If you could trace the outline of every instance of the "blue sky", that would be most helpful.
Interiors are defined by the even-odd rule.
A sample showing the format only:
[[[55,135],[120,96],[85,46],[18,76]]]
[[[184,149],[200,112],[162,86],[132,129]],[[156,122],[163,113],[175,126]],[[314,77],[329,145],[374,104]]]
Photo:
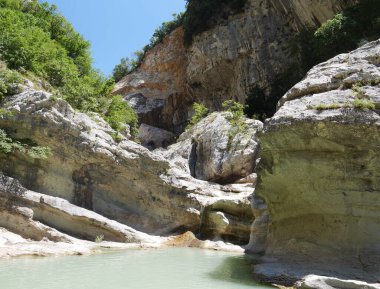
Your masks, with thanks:
[[[78,32],[91,42],[92,55],[94,59],[94,66],[107,75],[111,73],[114,66],[119,62],[122,57],[132,57],[134,51],[138,50],[148,43],[154,31],[161,23],[172,19],[172,14],[184,11],[185,7],[185,0],[47,0],[47,2],[57,5],[60,11],[73,25]]]

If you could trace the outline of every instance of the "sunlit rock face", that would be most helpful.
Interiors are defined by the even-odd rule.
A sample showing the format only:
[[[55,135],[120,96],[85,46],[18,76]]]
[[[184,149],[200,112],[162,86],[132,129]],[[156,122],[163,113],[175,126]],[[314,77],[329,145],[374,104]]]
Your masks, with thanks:
[[[116,94],[121,94],[124,98],[137,112],[141,122],[153,126],[167,130],[178,134],[182,132],[186,124],[190,110],[192,102],[189,95],[186,91],[185,83],[187,59],[186,56],[186,49],[183,43],[183,29],[179,28],[166,37],[163,42],[152,49],[147,53],[141,65],[137,70],[123,78],[116,86],[114,92]]]
[[[202,238],[219,238],[241,244],[248,244],[250,228],[253,218],[253,214],[250,205],[250,199],[254,190],[256,178],[255,171],[259,148],[257,134],[262,130],[263,124],[259,121],[244,118],[244,129],[239,131],[231,125],[229,118],[233,115],[229,112],[214,112],[189,129],[180,136],[175,144],[169,146],[167,150],[159,150],[160,153],[188,178],[200,183],[212,182],[221,184],[224,189],[231,192],[230,196],[206,201],[202,209],[200,230]]]
[[[33,159],[20,153],[0,155],[1,171],[6,175],[17,179],[25,188],[42,194],[67,200],[73,204],[94,212],[145,233],[161,235],[175,234],[189,230],[204,238],[215,240],[226,240],[240,244],[248,244],[250,225],[253,220],[249,199],[254,189],[253,184],[256,179],[253,175],[258,149],[256,133],[262,129],[262,123],[258,121],[246,120],[246,130],[236,134],[231,138],[229,148],[225,152],[229,133],[233,128],[225,117],[228,113],[224,113],[212,115],[182,136],[180,142],[167,150],[151,151],[125,137],[118,143],[112,137],[114,132],[105,121],[95,114],[90,116],[76,111],[63,100],[52,97],[50,93],[27,88],[19,94],[7,98],[7,102],[1,105],[11,113],[0,116],[0,125],[13,139],[28,140],[34,143],[51,149],[51,155],[46,159]],[[192,140],[203,143],[204,150],[197,151],[203,156],[197,160],[197,167],[207,167],[207,177],[197,178],[200,173],[193,175],[191,169]],[[39,206],[39,213],[46,220],[60,220],[59,214],[49,211],[43,206]],[[72,227],[81,228],[80,222],[73,220]],[[215,217],[223,215],[221,221]],[[220,184],[210,181],[219,180]]]
[[[264,203],[255,218],[269,214],[266,240],[252,238],[251,248],[254,252],[258,245],[265,252],[266,262],[256,267],[256,274],[274,279],[282,275],[299,278],[311,273],[321,275],[361,279],[374,282],[379,281],[380,248],[379,244],[380,236],[380,132],[379,100],[380,87],[380,40],[370,43],[348,54],[342,54],[311,69],[305,79],[292,88],[281,100],[279,109],[273,118],[266,121],[263,133],[260,137],[261,145],[261,161],[258,172],[259,177],[255,195],[264,200],[267,207],[266,214]],[[261,222],[252,228],[262,233],[263,227]],[[276,260],[276,264],[269,261]]]
[[[243,12],[220,21],[218,25],[194,38],[192,45],[186,48],[183,44],[183,28],[177,29],[160,44],[148,52],[140,68],[123,78],[116,86],[114,93],[122,94],[131,105],[136,108],[143,123],[165,129],[178,134],[182,132],[188,119],[192,112],[191,105],[195,101],[205,103],[210,110],[220,110],[223,101],[232,98],[243,103],[248,100],[255,113],[274,112],[276,102],[288,88],[289,83],[295,83],[301,76],[297,74],[298,57],[291,54],[290,43],[297,31],[308,26],[320,25],[343,8],[355,2],[333,0],[315,1],[283,0],[279,1],[267,0],[248,0]],[[135,99],[139,99],[139,106]]]

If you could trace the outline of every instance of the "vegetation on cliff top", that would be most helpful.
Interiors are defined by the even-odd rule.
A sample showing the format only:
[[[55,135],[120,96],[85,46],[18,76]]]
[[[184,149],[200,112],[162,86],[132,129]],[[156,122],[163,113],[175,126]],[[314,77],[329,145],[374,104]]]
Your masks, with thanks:
[[[193,37],[211,28],[216,25],[219,21],[223,19],[227,19],[231,14],[235,14],[243,11],[245,5],[248,0],[187,0],[186,11],[184,14],[183,25],[185,33],[184,35],[184,39],[186,46],[192,43]]]
[[[301,80],[312,67],[333,57],[341,53],[345,53],[353,50],[365,42],[374,40],[380,38],[380,1],[376,0],[362,0],[358,4],[346,9],[340,13],[336,14],[334,18],[325,22],[319,27],[311,27],[307,28],[296,36],[289,46],[293,52],[294,60],[301,56],[301,61],[295,63],[281,74],[276,76],[272,81],[269,94],[260,87],[253,87],[247,97],[247,105],[246,114],[262,120],[272,116],[276,111],[276,105],[279,99],[294,85]],[[322,104],[321,109],[325,109]]]
[[[362,0],[356,5],[345,10],[323,24],[318,28],[307,28],[296,37],[295,46],[295,51],[301,53],[302,58],[303,72],[305,72],[315,65],[331,58],[341,53],[345,53],[355,49],[366,41],[372,41],[380,37],[380,1],[376,0]]]
[[[171,21],[163,22],[154,32],[151,38],[149,43],[140,50],[135,52],[135,58],[131,59],[127,58],[122,58],[119,64],[117,64],[113,70],[113,77],[116,82],[120,81],[124,76],[130,73],[136,69],[140,66],[147,52],[157,45],[161,43],[164,39],[168,35],[183,24],[184,13],[180,13],[178,14],[173,14],[173,18]]]
[[[132,72],[140,66],[147,52],[157,45],[162,43],[163,39],[180,26],[183,26],[184,32],[184,42],[187,46],[191,44],[193,37],[215,26],[220,20],[228,18],[231,14],[235,14],[243,10],[247,0],[187,0],[186,9],[185,13],[173,14],[173,20],[165,22],[154,31],[149,43],[140,50],[135,52],[135,58],[131,59],[127,58],[122,58],[119,64],[116,65],[113,71],[113,77],[116,82],[120,81],[124,76]]]
[[[49,89],[57,95],[68,101],[74,108],[86,112],[96,112],[102,115],[112,114],[111,93],[114,83],[113,79],[108,79],[92,67],[92,60],[89,49],[90,45],[57,10],[57,6],[46,3],[41,3],[37,0],[28,1],[22,0],[0,0],[0,59],[6,63],[7,68],[25,75],[28,77],[32,76],[42,79],[48,83],[44,88]],[[13,93],[11,82],[0,75],[0,97]],[[134,130],[138,123],[133,120],[130,124]],[[0,72],[4,75],[10,72]]]

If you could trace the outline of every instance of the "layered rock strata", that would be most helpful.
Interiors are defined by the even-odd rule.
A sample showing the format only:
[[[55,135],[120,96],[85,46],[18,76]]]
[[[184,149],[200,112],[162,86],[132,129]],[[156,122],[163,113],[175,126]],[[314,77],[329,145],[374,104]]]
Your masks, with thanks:
[[[254,189],[246,184],[222,185],[194,178],[189,172],[189,162],[187,169],[177,165],[175,161],[158,152],[151,152],[145,148],[125,138],[119,144],[112,139],[113,131],[102,119],[95,115],[90,116],[74,111],[64,100],[51,98],[51,94],[26,87],[23,92],[7,99],[3,107],[12,113],[0,116],[0,127],[15,139],[26,140],[51,149],[51,156],[45,160],[36,160],[17,152],[10,155],[1,155],[1,169],[6,175],[16,178],[28,189],[47,195],[60,198],[143,232],[151,234],[164,235],[184,232],[188,230],[211,239],[227,240],[242,244],[248,242],[250,225],[253,216],[249,207],[249,197]],[[241,160],[240,154],[246,161],[235,165],[238,176],[229,168],[224,174],[226,179],[239,178],[251,174],[257,151],[257,143],[249,138],[237,135],[234,139],[229,154],[230,168],[234,161]],[[55,213],[49,213],[49,209],[40,204],[36,214],[47,220],[61,218]],[[213,212],[220,212],[226,215],[222,232],[218,226]],[[226,138],[227,131],[232,128],[225,123],[224,127],[212,126],[214,130],[222,130],[220,142]],[[248,122],[251,135],[261,128],[260,123]],[[204,229],[205,220],[209,220],[210,226]],[[70,225],[66,224],[62,230],[66,230]],[[222,163],[223,158],[215,160]],[[81,227],[79,220],[77,228]],[[202,130],[202,125],[197,129]]]
[[[223,101],[232,98],[244,104],[248,100],[255,113],[274,112],[276,103],[291,83],[299,79],[297,72],[298,57],[291,54],[290,43],[298,31],[309,26],[319,25],[344,8],[356,2],[333,0],[314,1],[284,0],[278,1],[266,0],[262,1],[248,0],[243,12],[229,17],[211,29],[195,37],[191,46],[183,47],[183,28],[177,29],[161,43],[148,52],[141,65],[137,70],[123,78],[116,86],[114,93],[122,94],[129,103],[138,111],[142,122],[154,126],[168,130],[178,134],[183,131],[187,120],[192,113],[191,104],[196,101],[204,103],[211,111],[220,110]]]
[[[252,240],[253,250],[259,245],[266,243],[264,263],[255,267],[256,274],[267,280],[286,280],[299,279],[309,274],[313,274],[374,282],[380,282],[380,246],[380,155],[378,149],[380,145],[380,117],[379,113],[380,77],[380,40],[370,43],[350,53],[340,55],[313,68],[307,75],[305,79],[289,90],[279,103],[279,109],[273,118],[266,121],[263,133],[260,137],[262,151],[256,195],[264,200],[267,206],[267,212],[263,203],[256,218],[269,214],[266,240]],[[263,232],[263,222],[253,227],[259,232]]]

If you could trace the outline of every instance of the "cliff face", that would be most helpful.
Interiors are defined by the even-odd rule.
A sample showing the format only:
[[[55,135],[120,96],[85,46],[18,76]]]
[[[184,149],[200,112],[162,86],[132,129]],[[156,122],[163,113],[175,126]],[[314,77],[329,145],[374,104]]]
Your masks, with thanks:
[[[112,137],[112,129],[99,117],[95,115],[90,116],[76,111],[62,99],[54,99],[49,93],[28,87],[22,93],[7,98],[2,107],[12,113],[0,115],[0,127],[14,138],[33,142],[51,148],[52,154],[47,160],[34,160],[16,152],[10,155],[0,154],[1,171],[6,175],[17,179],[28,189],[47,195],[64,199],[76,205],[92,211],[149,234],[169,234],[182,232],[187,230],[203,234],[203,227],[207,232],[207,239],[226,239],[241,244],[248,242],[250,224],[253,218],[248,197],[254,192],[251,184],[221,185],[194,178],[189,172],[191,149],[183,151],[181,164],[160,152],[151,152],[145,148],[125,138],[118,144]],[[240,153],[244,143],[244,158],[255,164],[258,149],[257,142],[241,135],[237,135],[232,141],[231,151],[225,153],[226,158],[230,160]],[[225,142],[231,127],[225,117],[221,116],[216,119],[209,118],[194,127],[195,131],[204,131],[207,124],[209,132],[218,137],[214,141]],[[235,170],[242,174],[237,176],[235,171],[228,170],[222,174],[227,179],[238,179],[253,173],[254,165],[235,164]],[[203,159],[198,159],[198,165],[207,164],[212,146],[198,136],[198,141],[204,143]],[[247,121],[252,138],[262,127],[261,122]],[[209,219],[209,215],[217,212],[223,215],[222,220],[215,221],[206,226],[202,222]],[[182,137],[183,141],[191,144],[192,133]],[[44,209],[41,213],[47,219],[52,219]],[[218,158],[213,162],[218,165],[223,161]]]
[[[380,277],[379,271],[380,257],[379,236],[380,228],[380,160],[378,150],[380,143],[380,118],[379,114],[380,102],[380,41],[378,40],[348,54],[342,54],[313,68],[302,81],[291,89],[280,101],[280,108],[273,118],[266,121],[263,133],[260,137],[262,149],[258,183],[256,191],[255,211],[256,219],[253,229],[254,233],[267,231],[266,239],[252,236],[252,250],[264,250],[266,255],[264,264],[256,266],[256,274],[274,280],[281,277],[301,278],[308,274],[315,274],[363,279],[367,281],[377,282]],[[259,198],[263,199],[267,205],[267,212],[264,204]],[[266,214],[270,218],[263,218]]]
[[[166,37],[162,44],[156,46],[147,53],[142,64],[136,71],[122,79],[115,87],[114,93],[123,95],[126,101],[128,101],[137,112],[142,123],[165,129],[176,133],[180,133],[185,125],[188,117],[188,110],[192,102],[186,90],[186,67],[187,63],[186,58],[186,50],[183,44],[183,29],[179,28]]]
[[[234,98],[244,104],[248,98],[254,113],[274,112],[276,100],[288,89],[282,84],[290,82],[293,77],[297,77],[297,57],[290,54],[289,44],[296,32],[307,26],[319,24],[330,18],[339,10],[355,1],[326,0],[322,1],[301,1],[291,0],[273,1],[267,0],[263,1],[249,0],[244,12],[233,16],[211,29],[195,37],[191,46],[186,49],[183,45],[181,28],[177,30],[165,39],[164,43],[157,46],[148,53],[141,67],[118,83],[114,93],[121,93],[136,108],[134,98],[139,97],[142,122],[155,126],[176,132],[181,131],[191,112],[190,105],[195,101],[204,103],[212,110],[219,110],[224,100]],[[153,111],[156,119],[150,119]],[[162,120],[157,122],[157,117]]]

